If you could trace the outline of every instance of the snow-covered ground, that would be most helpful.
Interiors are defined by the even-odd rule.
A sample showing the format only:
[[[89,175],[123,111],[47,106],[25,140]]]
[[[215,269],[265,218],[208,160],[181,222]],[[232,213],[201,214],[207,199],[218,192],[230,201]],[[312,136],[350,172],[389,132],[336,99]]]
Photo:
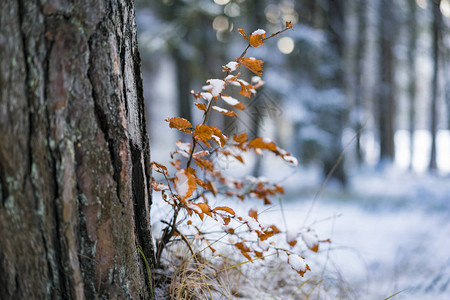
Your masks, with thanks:
[[[301,169],[296,171],[268,155],[264,165],[268,178],[276,181],[281,179],[286,189],[282,207],[277,203],[269,207],[264,207],[257,201],[227,203],[234,208],[238,207],[244,215],[250,207],[258,207],[260,222],[277,224],[281,229],[296,232],[303,228],[313,228],[322,240],[331,239],[331,243],[321,244],[319,254],[314,254],[299,243],[293,250],[304,256],[312,269],[302,278],[289,268],[273,262],[247,264],[241,267],[246,280],[240,281],[239,294],[242,299],[295,299],[312,290],[311,299],[334,299],[339,296],[344,299],[384,299],[398,292],[394,299],[448,299],[450,292],[450,178],[446,176],[435,176],[408,172],[395,167],[380,173],[360,171],[352,176],[351,185],[346,191],[330,183],[318,194],[322,180],[316,169]],[[153,210],[157,215],[153,216],[153,221],[160,217],[163,210],[157,199]],[[306,281],[310,284],[319,278],[323,281],[310,287],[301,284]],[[231,168],[230,173],[242,172],[239,168]],[[155,225],[155,235],[159,232],[161,226]],[[242,256],[237,259],[241,261],[245,260]]]

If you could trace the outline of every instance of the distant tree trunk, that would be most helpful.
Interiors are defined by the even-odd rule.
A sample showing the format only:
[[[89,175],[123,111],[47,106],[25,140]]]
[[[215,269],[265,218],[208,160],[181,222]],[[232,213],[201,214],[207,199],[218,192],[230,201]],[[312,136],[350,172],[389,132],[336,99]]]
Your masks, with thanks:
[[[152,299],[152,292],[144,261],[136,247],[141,248],[148,261],[153,264],[153,250],[149,216],[151,201],[149,143],[145,129],[144,106],[139,54],[137,49],[133,2],[104,0],[90,1],[64,1],[2,0],[0,4],[0,262],[0,299]]]
[[[191,78],[190,73],[189,61],[184,57],[184,55],[180,49],[175,49],[173,56],[175,61],[177,72],[177,82],[178,96],[177,100],[178,106],[178,116],[182,117],[192,122],[191,108],[192,104],[190,92],[190,87],[191,83],[190,78]],[[184,133],[179,136],[186,136]]]
[[[378,121],[380,149],[380,162],[393,162],[395,151],[394,137],[395,129],[395,112],[396,108],[395,93],[395,67],[396,61],[394,55],[394,43],[396,36],[396,25],[395,17],[393,12],[395,4],[387,0],[381,0],[379,4],[379,43],[380,47],[379,60],[379,77],[377,101],[378,103]]]
[[[431,123],[430,130],[432,139],[430,157],[429,170],[432,171],[437,169],[436,145],[437,131],[437,103],[439,84],[439,61],[440,57],[439,53],[440,35],[441,18],[440,5],[440,0],[433,0],[433,24],[432,28],[433,44],[433,59],[434,63],[433,72],[432,89],[431,108],[430,106],[431,114],[430,119]]]
[[[261,128],[264,116],[267,112],[267,108],[258,109],[262,107],[256,102],[255,104],[249,107],[248,113],[252,116],[251,121],[251,128],[249,128],[252,138],[254,138],[262,134],[260,128]],[[251,30],[255,30],[259,28],[264,28],[266,23],[266,19],[264,13],[265,6],[263,1],[254,1],[250,3],[251,7],[248,10],[252,12],[251,16],[252,16],[250,24],[253,28]],[[260,176],[263,170],[262,159],[261,155],[257,155],[255,161],[252,171],[252,176],[256,177]],[[253,98],[252,101],[258,101],[258,98]],[[262,89],[258,92],[261,93]],[[262,104],[263,106],[266,104]]]
[[[343,91],[345,87],[344,76],[345,76],[343,63],[344,59],[345,39],[345,1],[333,0],[327,0],[327,8],[325,12],[326,27],[330,44],[338,59],[336,72],[334,74],[332,79],[334,87]],[[347,113],[344,107],[339,107],[329,116],[332,120],[332,126],[326,129],[330,132],[332,137],[332,149],[328,149],[329,152],[323,161],[324,172],[326,175],[331,174],[331,176],[339,181],[344,187],[348,181],[343,162],[338,160],[343,150],[342,141],[342,136],[345,122],[347,121]],[[343,102],[341,106],[345,106]]]
[[[417,85],[416,78],[416,60],[417,28],[416,13],[417,9],[417,5],[415,1],[408,1],[409,5],[409,17],[408,22],[409,34],[408,57],[408,61],[409,85],[408,89],[409,101],[409,125],[410,147],[410,154],[409,169],[412,170],[413,168],[414,146],[414,137],[416,118],[416,112],[415,108],[416,104],[416,89]]]
[[[358,166],[363,162],[363,155],[361,143],[361,133],[363,126],[362,114],[364,103],[363,95],[364,95],[363,91],[364,79],[363,75],[364,67],[364,59],[365,49],[367,41],[366,35],[367,35],[366,25],[367,21],[366,6],[366,0],[359,0],[357,4],[358,24],[358,36],[356,48],[356,57],[355,92],[355,105],[353,114],[355,118],[354,123],[354,129],[356,133],[356,155]]]

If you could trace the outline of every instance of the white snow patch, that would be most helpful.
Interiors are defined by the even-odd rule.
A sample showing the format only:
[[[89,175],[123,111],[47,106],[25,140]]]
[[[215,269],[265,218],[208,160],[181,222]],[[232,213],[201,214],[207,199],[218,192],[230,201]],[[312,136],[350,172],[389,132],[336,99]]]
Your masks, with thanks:
[[[223,112],[226,113],[230,111],[217,106],[212,106],[212,110],[213,109],[219,112]]]
[[[185,172],[184,168],[183,170],[179,170],[179,171],[175,173],[175,184],[176,182],[175,188],[178,194],[183,198],[188,194],[189,188],[188,181],[188,177],[185,173]]]
[[[288,263],[295,271],[300,272],[305,272],[307,267],[306,268],[306,263],[303,258],[300,257],[300,256],[293,254],[295,255],[289,255],[288,258]]]
[[[295,242],[297,239],[298,233],[296,232],[291,231],[287,231],[286,234],[286,240],[289,244]]]
[[[187,206],[191,209],[198,213],[198,214],[202,214],[204,212],[201,209],[201,208],[194,204],[190,203],[188,203]]]
[[[225,65],[226,69],[227,68],[232,72],[236,70],[236,69],[239,64],[240,63],[234,62],[236,61],[232,61]]]
[[[253,218],[249,216],[246,216],[242,217],[242,219],[247,225],[248,227],[251,231],[258,231],[262,230],[261,226],[258,221],[257,221]]]
[[[176,143],[176,144],[179,149],[188,153],[190,153],[191,145],[190,143],[184,143],[180,140],[179,139]]]
[[[225,86],[225,81],[218,79],[210,79],[206,81],[212,86],[211,92],[212,96],[216,97],[220,95]]]
[[[298,167],[298,162],[297,158],[290,155],[287,155],[283,156],[283,159],[294,166]]]
[[[201,92],[200,94],[205,100],[210,101],[212,100],[213,96],[211,93],[207,92]]]
[[[202,89],[206,91],[211,91],[213,87],[212,85],[205,85],[201,87],[203,88]]]
[[[251,36],[256,35],[265,35],[266,33],[266,31],[262,29],[258,29],[256,30],[253,32],[252,32]]]
[[[251,81],[252,85],[256,85],[257,84],[261,81],[261,77],[257,76],[253,76],[251,79]]]
[[[304,241],[308,248],[312,248],[315,246],[319,244],[317,233],[316,235],[314,231],[303,231],[305,232],[301,232],[301,236],[303,241]]]
[[[232,97],[228,96],[221,96],[222,99],[228,104],[232,106],[234,106],[240,103],[238,100]]]

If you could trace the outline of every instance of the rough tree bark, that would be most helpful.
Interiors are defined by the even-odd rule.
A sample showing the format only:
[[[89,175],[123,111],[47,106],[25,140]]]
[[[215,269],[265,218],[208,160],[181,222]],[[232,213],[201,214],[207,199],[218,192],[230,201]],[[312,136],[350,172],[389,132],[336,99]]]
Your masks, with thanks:
[[[149,211],[151,205],[149,155],[149,143],[146,132],[139,54],[137,48],[133,1],[111,0],[70,1],[65,0],[1,0],[0,6],[0,299],[151,299],[152,293],[143,258],[136,249],[140,247],[151,265],[154,257],[150,228]]]

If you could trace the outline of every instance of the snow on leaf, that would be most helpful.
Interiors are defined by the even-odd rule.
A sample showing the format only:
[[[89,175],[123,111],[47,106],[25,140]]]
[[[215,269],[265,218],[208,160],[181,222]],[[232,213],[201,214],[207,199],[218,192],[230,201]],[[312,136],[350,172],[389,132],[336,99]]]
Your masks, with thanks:
[[[213,109],[227,116],[232,116],[237,117],[237,114],[233,111],[224,109],[220,107],[216,106],[212,106],[212,110]]]
[[[167,172],[167,168],[163,165],[153,161],[151,164],[151,168],[157,172],[163,174],[167,174],[165,175],[169,174]]]
[[[152,184],[153,190],[158,191],[170,190],[168,189],[170,188],[166,185],[162,183],[158,182],[153,182]]]
[[[175,173],[175,189],[180,197],[184,200],[185,199],[191,196],[194,191],[196,188],[196,183],[194,175],[190,171],[185,169],[181,169]]]
[[[297,255],[293,254],[289,255],[288,256],[288,263],[291,267],[293,269],[299,274],[303,277],[304,273],[306,273],[307,270],[310,270],[309,266],[306,263],[303,258]]]
[[[269,249],[270,244],[268,242],[259,240],[257,241],[257,245],[261,250],[266,251]]]
[[[251,78],[251,82],[253,89],[257,89],[263,85],[264,85],[265,82],[261,79],[262,78],[258,76],[254,76]]]
[[[201,208],[199,207],[194,203],[187,203],[187,207],[191,209],[199,216],[202,221],[203,219],[203,212]]]
[[[218,97],[224,88],[225,86],[225,81],[224,81],[220,79],[210,79],[206,81],[212,86],[212,88],[210,92],[213,97]]]
[[[225,225],[223,225],[222,228],[225,232],[232,234],[234,234],[235,230],[231,225],[227,224]]]
[[[213,95],[209,92],[202,92],[199,94],[203,97],[202,98],[208,101],[211,101],[213,97]]]
[[[219,145],[221,145],[221,141],[220,137],[217,136],[213,134],[212,136],[212,140],[213,138],[215,142]]]
[[[178,117],[174,117],[172,118],[166,118],[165,121],[168,122],[169,122],[169,127],[172,128],[178,129],[179,131],[187,133],[190,133],[190,130],[192,127],[191,123],[187,120],[183,118]]]
[[[242,221],[247,225],[251,232],[252,231],[261,231],[262,229],[260,224],[257,220],[253,218],[248,216],[243,216],[245,217],[241,217]]]
[[[305,231],[301,233],[302,240],[304,241],[307,247],[311,250],[315,252],[318,252],[319,248],[319,242],[317,234],[315,234],[315,232],[311,230],[307,231]]]
[[[244,111],[245,107],[241,102],[234,98],[229,96],[223,95],[221,97],[225,102],[231,106]]]
[[[250,58],[243,58],[241,59],[241,63],[250,70],[257,75],[260,76],[262,75],[263,65],[263,61],[261,60],[256,59],[252,57],[248,57]]]
[[[227,140],[229,139],[224,135],[222,133],[219,129],[213,126],[211,126],[213,133],[212,137],[217,143],[219,145],[224,148],[226,141]]]
[[[236,70],[239,65],[239,63],[235,61],[232,61],[230,62],[223,67],[228,71],[232,72]]]
[[[286,240],[288,244],[292,247],[294,247],[297,243],[297,236],[298,234],[291,231],[287,231],[286,234]]]
[[[285,155],[281,157],[283,158],[283,159],[290,164],[296,167],[298,166],[298,161],[296,157],[289,155]]]
[[[211,154],[210,153],[210,152],[206,150],[202,151],[200,151],[193,154],[193,157],[197,159],[197,158]]]
[[[250,45],[256,48],[264,44],[264,40],[266,33],[264,30],[260,29],[258,29],[251,34],[248,39]]]
[[[179,149],[188,153],[192,152],[191,151],[191,144],[189,143],[185,143],[180,140],[179,139],[176,143],[176,145]]]
[[[196,204],[202,211],[204,213],[211,217],[212,217],[211,210],[211,209],[208,204],[204,203],[196,203]]]

